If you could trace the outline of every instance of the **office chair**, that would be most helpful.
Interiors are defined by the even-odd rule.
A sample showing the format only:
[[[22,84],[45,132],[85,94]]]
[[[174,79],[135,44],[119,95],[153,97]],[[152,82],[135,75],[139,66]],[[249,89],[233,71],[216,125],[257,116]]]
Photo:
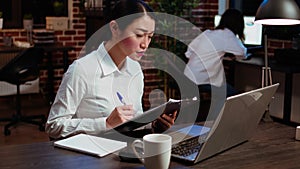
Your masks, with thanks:
[[[40,48],[31,47],[26,49],[25,49],[18,54],[1,69],[0,70],[0,81],[4,81],[16,85],[17,89],[16,98],[16,112],[11,119],[0,119],[0,121],[10,121],[10,123],[6,124],[4,128],[4,135],[10,135],[9,127],[13,126],[20,122],[24,122],[36,125],[38,125],[40,131],[44,131],[45,120],[46,120],[45,116],[43,115],[23,116],[21,113],[21,104],[20,85],[33,80],[37,79],[39,76],[39,63],[44,55],[44,51]],[[38,118],[42,121],[37,121]]]

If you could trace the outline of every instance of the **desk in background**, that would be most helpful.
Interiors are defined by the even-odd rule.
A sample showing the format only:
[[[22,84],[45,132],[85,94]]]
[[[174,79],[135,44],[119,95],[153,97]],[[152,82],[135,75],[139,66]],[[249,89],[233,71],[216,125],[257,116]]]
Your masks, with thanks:
[[[74,49],[72,46],[66,46],[59,44],[55,44],[51,45],[40,45],[35,47],[40,48],[41,48],[45,51],[45,55],[47,59],[47,63],[46,67],[48,75],[47,86],[48,93],[48,97],[50,104],[52,103],[55,97],[54,86],[54,67],[52,61],[53,53],[56,52],[62,52],[63,59],[63,63],[62,67],[64,70],[65,71],[67,70],[69,65],[68,63],[68,59],[69,57],[68,52]],[[0,68],[6,63],[11,59],[19,52],[20,52],[25,49],[13,46],[0,46],[0,61],[1,59],[1,54],[2,56],[4,55],[11,54],[12,57],[4,60],[3,59],[0,65]]]
[[[253,137],[247,142],[192,166],[187,166],[181,163],[174,161],[171,162],[170,169],[225,169],[236,169],[253,168],[257,169],[270,168],[300,168],[299,158],[300,156],[300,141],[295,141],[295,128],[282,124],[274,122],[270,122],[268,123],[261,123],[258,127],[257,131]],[[141,163],[133,163],[121,162],[118,156],[114,154],[101,158],[75,152],[54,147],[52,142],[44,142],[42,143],[38,143],[22,145],[16,145],[0,147],[0,160],[1,158],[0,168],[6,168],[23,169],[28,168],[57,169],[115,169],[144,168]]]
[[[279,72],[284,73],[285,77],[284,78],[284,98],[283,117],[282,121],[286,124],[290,124],[294,126],[296,126],[300,124],[299,122],[297,123],[295,123],[291,121],[292,107],[293,89],[293,80],[294,74],[296,74],[300,73],[300,65],[290,65],[274,63],[271,62],[270,64],[271,70]],[[297,120],[300,121],[300,119]]]
[[[282,107],[278,106],[281,101],[278,101],[272,105],[272,101],[271,100],[270,111],[274,107],[273,112],[276,108],[276,110],[281,109],[280,112],[282,112],[282,118],[272,116],[274,119],[288,125],[295,126],[300,124],[300,118],[296,122],[291,119],[291,116],[293,112],[292,109],[293,87],[293,81],[294,75],[300,73],[300,65],[281,64],[276,62],[275,60],[270,59],[269,65],[271,68],[272,73],[273,83],[279,82],[280,86],[277,92],[278,93],[282,88],[283,98],[275,95],[275,99],[282,99]],[[254,56],[249,60],[234,60],[236,61],[229,60],[225,60],[223,64],[231,67],[228,69],[231,69],[230,78],[233,84],[236,88],[240,90],[244,90],[248,91],[254,88],[261,87],[261,79],[262,67],[264,66],[264,62],[263,57],[258,57]],[[285,77],[281,80],[281,78],[277,76],[280,72]],[[294,113],[299,113],[298,111]],[[279,79],[280,81],[276,81]]]

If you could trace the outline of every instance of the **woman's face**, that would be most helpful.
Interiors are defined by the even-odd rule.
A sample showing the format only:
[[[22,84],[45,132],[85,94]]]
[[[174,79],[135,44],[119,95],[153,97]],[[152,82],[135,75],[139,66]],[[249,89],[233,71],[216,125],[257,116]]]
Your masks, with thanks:
[[[155,21],[150,17],[146,15],[143,16],[134,20],[131,24],[126,27],[126,29],[121,32],[120,37],[120,42],[119,44],[121,49],[124,54],[134,60],[140,60],[143,55],[148,47],[155,30]]]

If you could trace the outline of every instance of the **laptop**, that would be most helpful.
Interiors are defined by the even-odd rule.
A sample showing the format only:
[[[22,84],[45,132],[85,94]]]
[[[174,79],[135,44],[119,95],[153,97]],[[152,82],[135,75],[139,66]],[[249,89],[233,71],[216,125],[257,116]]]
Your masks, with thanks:
[[[267,107],[274,95],[279,85],[279,83],[247,92],[233,96],[227,98],[219,114],[212,124],[207,121],[202,125],[190,125],[169,133],[172,137],[173,141],[172,150],[172,159],[181,161],[185,164],[195,164],[220,153],[233,147],[241,144],[249,140],[250,137],[254,134],[259,123]],[[185,152],[187,149],[188,153]]]

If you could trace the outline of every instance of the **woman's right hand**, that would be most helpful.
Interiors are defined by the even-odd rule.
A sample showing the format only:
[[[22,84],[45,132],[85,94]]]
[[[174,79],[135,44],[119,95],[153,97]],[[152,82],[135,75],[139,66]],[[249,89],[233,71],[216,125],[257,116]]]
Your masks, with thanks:
[[[130,119],[134,117],[134,114],[133,105],[125,105],[116,107],[115,108],[112,112],[108,117],[106,120],[106,125],[107,129],[116,127],[118,125],[125,122]]]

